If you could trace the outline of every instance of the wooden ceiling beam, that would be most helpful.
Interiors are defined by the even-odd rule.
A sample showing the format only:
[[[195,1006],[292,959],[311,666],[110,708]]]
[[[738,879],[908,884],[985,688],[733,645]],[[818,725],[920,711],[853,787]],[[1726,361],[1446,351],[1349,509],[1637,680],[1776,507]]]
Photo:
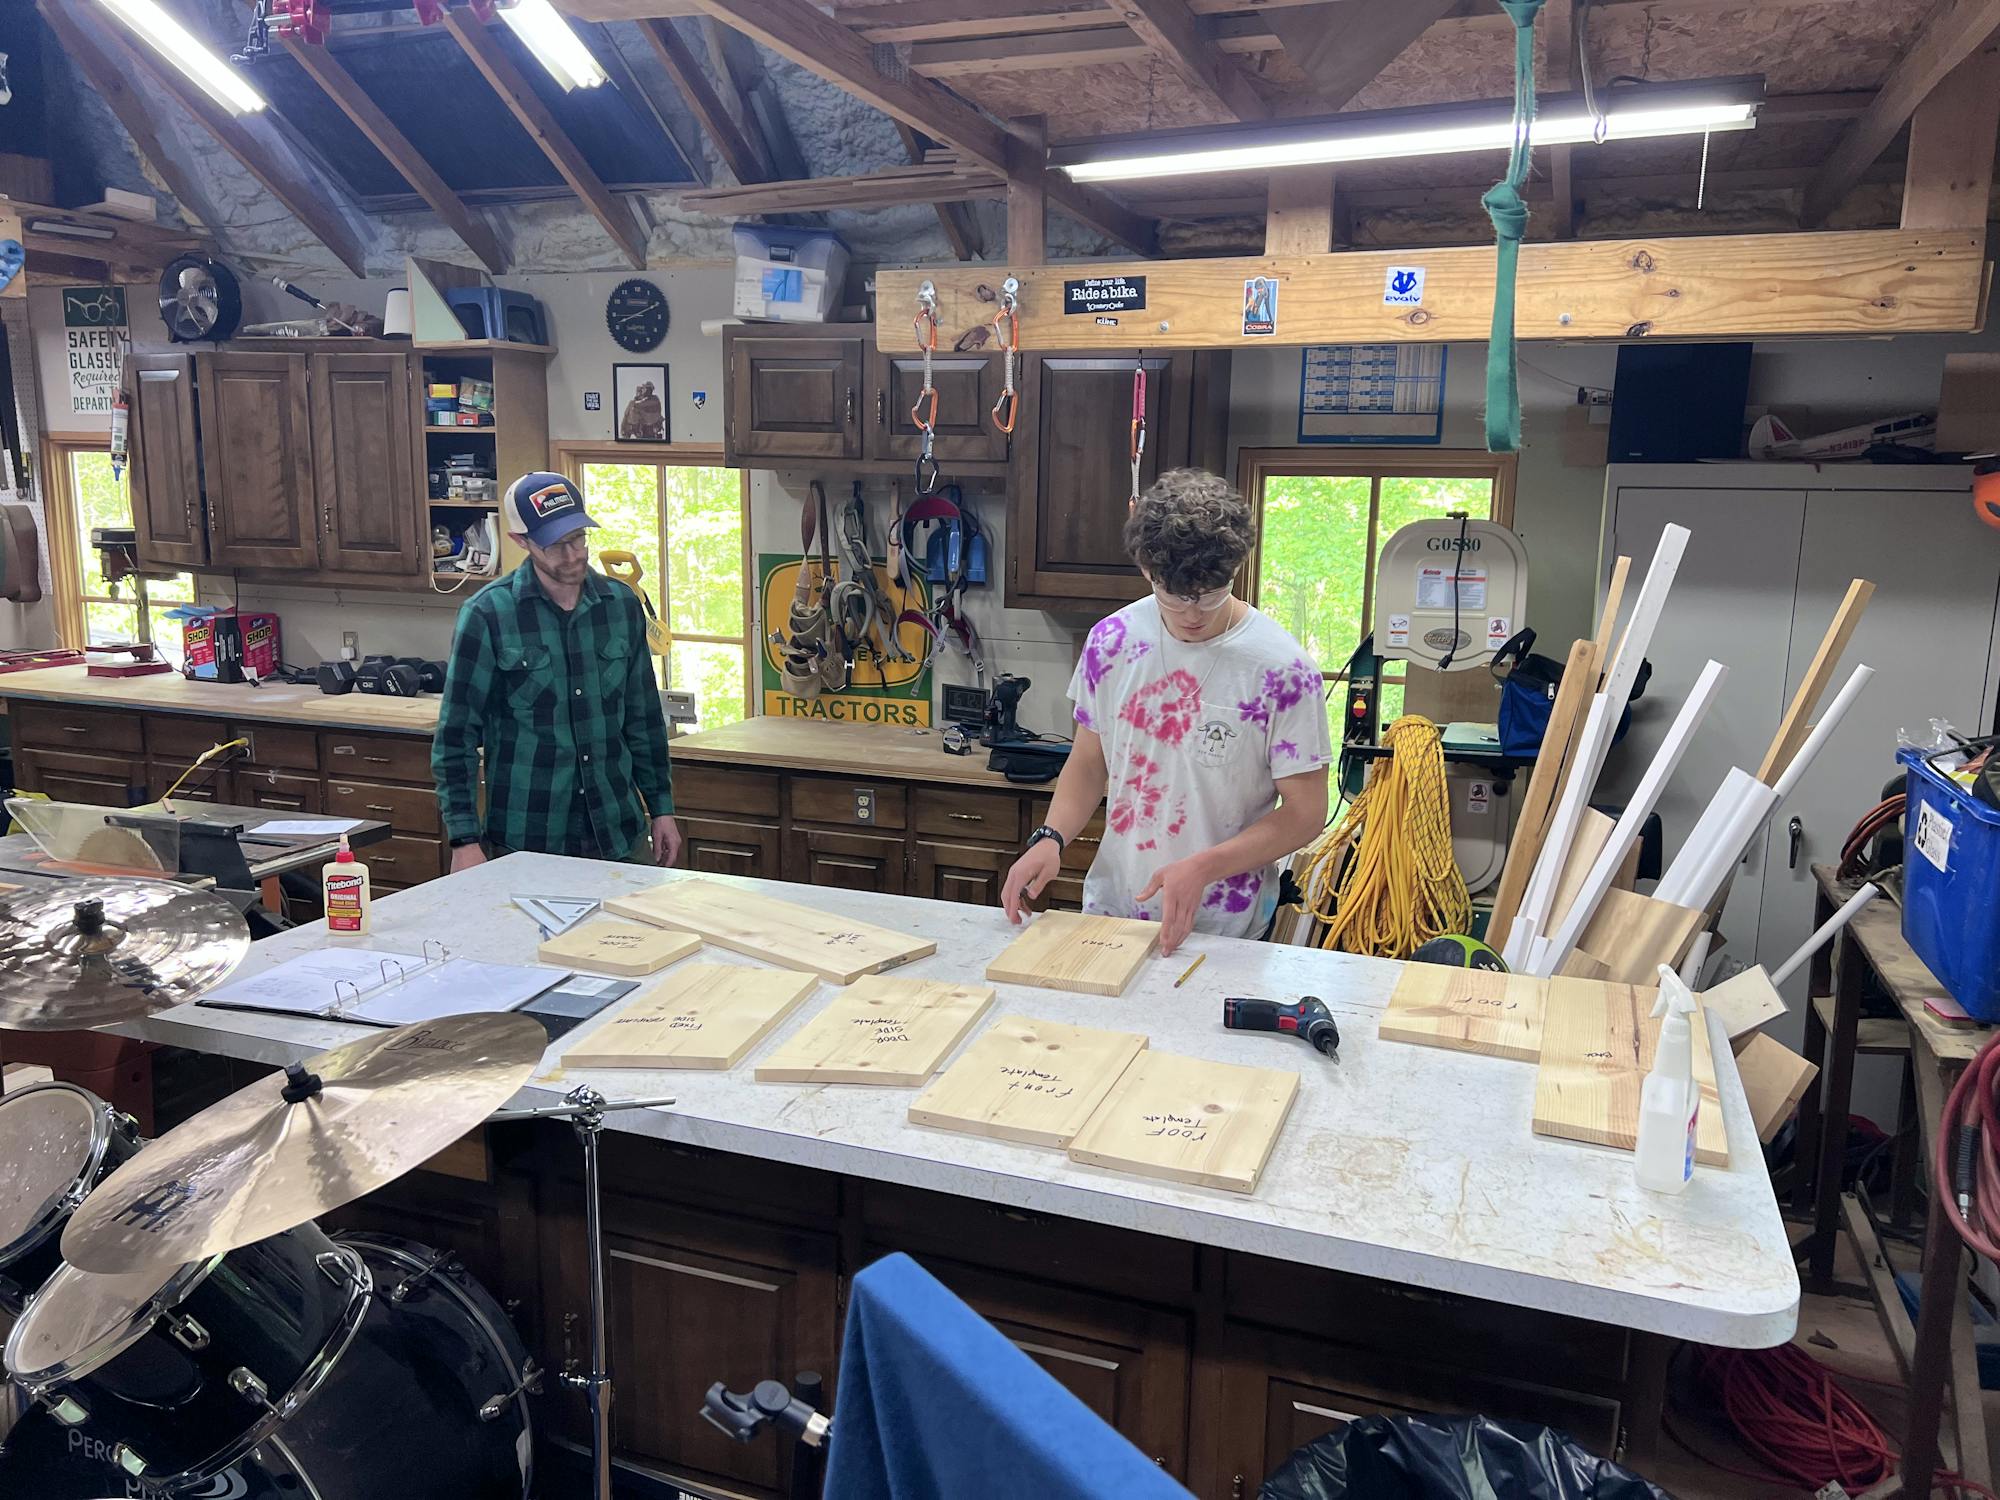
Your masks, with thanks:
[[[1286,108],[1289,115],[1331,112],[1345,108],[1390,63],[1433,24],[1453,9],[1459,0],[1390,0],[1363,8],[1354,5],[1273,11],[1267,19],[1285,52],[1305,76],[1309,92]]]
[[[515,65],[481,23],[467,11],[457,8],[446,11],[442,24],[577,197],[582,201],[634,268],[643,269],[646,263],[645,243],[633,216],[606,186]]]
[[[1240,122],[1270,118],[1271,108],[1240,66],[1210,46],[1186,0],[1118,0],[1115,10],[1144,44],[1175,69],[1195,93]]]
[[[706,12],[773,51],[910,126],[949,143],[974,162],[1004,174],[1008,169],[1007,134],[988,118],[940,86],[919,76],[896,77],[876,69],[869,45],[804,0],[699,0]],[[1154,225],[1101,194],[1072,183],[1064,173],[1049,172],[1047,194],[1065,213],[1143,255],[1156,243]]]
[[[1987,222],[1995,166],[1996,136],[2000,136],[2000,33],[1994,34],[1958,65],[1912,114],[1901,220],[1904,229],[1980,228]]]
[[[365,245],[358,214],[351,212],[339,185],[310,178],[278,134],[274,123],[255,114],[231,115],[148,46],[128,38],[122,27],[100,27],[100,33],[113,38],[130,66],[135,64],[197,121],[269,191],[276,200],[357,277],[366,275]],[[51,0],[51,4],[70,4],[74,0]],[[91,24],[72,16],[80,25]]]
[[[983,249],[983,238],[976,220],[961,201],[936,200],[935,208],[940,227],[956,258],[962,262],[977,259]],[[914,165],[923,164],[927,153],[925,138],[905,122],[894,119],[893,124],[910,162]]]
[[[1544,93],[1581,91],[1584,67],[1582,18],[1577,13],[1588,0],[1546,0],[1535,25],[1542,46],[1537,65],[1537,88]],[[1573,186],[1573,145],[1559,144],[1548,148],[1545,152],[1552,190],[1552,230],[1556,239],[1574,238],[1576,230],[1576,201]]]
[[[1270,255],[1322,254],[1332,250],[1336,185],[1335,175],[1331,167],[1298,167],[1270,173],[1266,209],[1265,254]]]
[[[1802,224],[1822,223],[1885,150],[1923,102],[2000,27],[2000,0],[1941,0],[1882,83],[1868,108],[1849,124],[1806,192],[1801,211]]]
[[[1046,118],[1038,115],[1016,119],[1009,144],[1010,163],[1007,175],[1006,250],[1009,267],[1043,265],[1047,258],[1046,211],[1048,185],[1054,175],[1048,170]]]
[[[1004,197],[1008,188],[1004,177],[984,170],[911,166],[843,177],[776,182],[684,192],[679,199],[681,207],[711,214],[743,217],[840,209],[866,210],[917,203],[952,203]]]
[[[640,21],[636,25],[738,183],[748,185],[770,181],[771,171],[761,151],[741,128],[706,75],[692,49],[681,38],[670,20],[654,19]]]
[[[493,230],[470,209],[328,49],[283,36],[282,45],[300,67],[491,273],[500,274],[507,270],[507,259]]]

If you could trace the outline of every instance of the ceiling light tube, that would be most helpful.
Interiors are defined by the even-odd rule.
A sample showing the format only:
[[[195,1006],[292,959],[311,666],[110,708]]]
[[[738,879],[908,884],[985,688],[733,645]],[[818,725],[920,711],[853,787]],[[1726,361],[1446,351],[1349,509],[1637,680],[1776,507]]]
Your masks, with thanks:
[[[1078,182],[1116,181],[1320,165],[1509,149],[1513,139],[1512,105],[1504,101],[1428,108],[1357,113],[1283,125],[1176,132],[1075,145],[1052,153],[1052,160]],[[1601,95],[1603,140],[1623,140],[1753,128],[1762,98],[1761,80],[1725,80],[1707,84],[1633,86]],[[1576,94],[1550,99],[1531,127],[1534,145],[1586,144],[1598,139],[1599,124]]]
[[[608,81],[607,75],[579,36],[547,0],[516,0],[515,4],[498,10],[499,16],[565,91],[596,87]]]
[[[266,101],[223,58],[198,39],[156,0],[100,0],[101,4],[143,41],[234,116],[265,109]]]

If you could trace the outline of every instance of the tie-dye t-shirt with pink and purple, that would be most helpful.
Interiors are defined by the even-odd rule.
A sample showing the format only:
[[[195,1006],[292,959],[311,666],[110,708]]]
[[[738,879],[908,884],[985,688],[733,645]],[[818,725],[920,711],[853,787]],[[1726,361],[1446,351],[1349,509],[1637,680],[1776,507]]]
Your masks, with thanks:
[[[1225,842],[1267,814],[1277,803],[1276,781],[1326,767],[1333,759],[1320,670],[1291,635],[1252,607],[1241,622],[1210,642],[1190,643],[1167,638],[1157,602],[1149,596],[1100,621],[1090,632],[1069,688],[1077,724],[1101,736],[1108,771],[1106,831],[1083,887],[1085,911],[1158,920],[1162,903],[1134,899],[1161,866]],[[1197,931],[1233,936],[1255,935],[1264,929],[1277,905],[1277,864],[1210,885],[1194,924]]]

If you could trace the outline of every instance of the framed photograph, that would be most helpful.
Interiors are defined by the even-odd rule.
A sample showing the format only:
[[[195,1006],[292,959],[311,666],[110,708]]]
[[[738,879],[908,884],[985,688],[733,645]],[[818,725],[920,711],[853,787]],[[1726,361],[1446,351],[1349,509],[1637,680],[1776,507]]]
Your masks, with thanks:
[[[663,443],[669,441],[669,367],[663,363],[614,363],[613,369],[612,409],[614,414],[614,435],[617,441]]]

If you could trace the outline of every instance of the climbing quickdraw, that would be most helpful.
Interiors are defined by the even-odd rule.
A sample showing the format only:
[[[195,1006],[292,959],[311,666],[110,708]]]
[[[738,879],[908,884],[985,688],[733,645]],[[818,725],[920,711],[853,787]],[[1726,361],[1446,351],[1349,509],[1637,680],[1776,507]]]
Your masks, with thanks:
[[[933,358],[938,336],[938,302],[935,283],[926,279],[918,289],[918,311],[914,320],[914,328],[922,359],[922,388],[911,410],[911,420],[922,432],[921,450],[916,463],[915,481],[919,497],[935,491],[939,475],[934,449],[938,396],[933,377]]]
[[[1016,376],[1019,341],[1018,307],[1019,279],[1009,276],[1002,283],[999,304],[992,326],[996,342],[1003,352],[1003,390],[990,412],[994,423],[1002,433],[1011,437],[1015,429],[1018,407]]]
[[[1131,473],[1131,488],[1130,503],[1136,505],[1140,497],[1141,468],[1146,445],[1147,429],[1145,413],[1147,380],[1143,357],[1134,368],[1129,450]]]

